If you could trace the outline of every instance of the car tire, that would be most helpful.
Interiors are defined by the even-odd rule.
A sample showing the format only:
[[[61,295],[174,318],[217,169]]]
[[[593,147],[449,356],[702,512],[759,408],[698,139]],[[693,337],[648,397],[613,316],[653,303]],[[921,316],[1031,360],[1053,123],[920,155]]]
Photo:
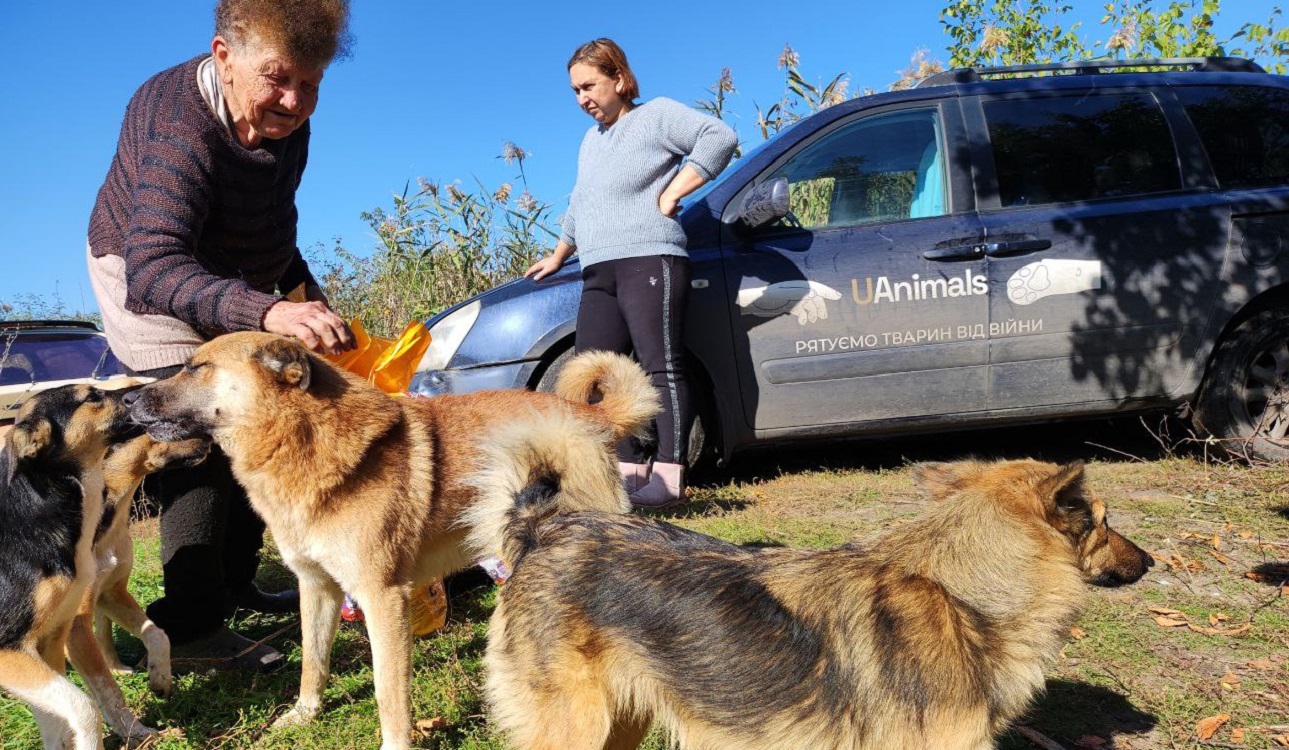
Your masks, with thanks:
[[[1279,462],[1289,458],[1289,309],[1268,309],[1257,313],[1237,325],[1219,344],[1214,354],[1194,409],[1193,421],[1200,434],[1218,440],[1228,454],[1239,458]]]
[[[563,367],[574,354],[574,349],[570,346],[554,357],[546,366],[534,389],[539,392],[553,393],[558,376]]]
[[[697,378],[691,378],[691,403],[693,414],[687,449],[686,461],[692,475],[701,473],[714,467],[716,463],[716,458],[712,449],[713,443],[710,439],[711,431],[707,425],[714,424],[714,415],[704,384]],[[574,354],[574,349],[570,347],[557,354],[545,368],[535,387],[535,391],[553,393],[560,371]]]

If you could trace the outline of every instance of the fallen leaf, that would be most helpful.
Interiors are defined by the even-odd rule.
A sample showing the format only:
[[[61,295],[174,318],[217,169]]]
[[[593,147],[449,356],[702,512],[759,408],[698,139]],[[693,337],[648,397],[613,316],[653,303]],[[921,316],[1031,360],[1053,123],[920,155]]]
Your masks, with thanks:
[[[1232,730],[1230,740],[1232,744],[1243,744],[1245,739],[1245,730],[1242,728],[1236,728]]]
[[[1229,620],[1229,616],[1223,613],[1210,613],[1208,620],[1210,625],[1216,626],[1220,622],[1224,622]]]
[[[1262,573],[1251,571],[1244,573],[1245,578],[1261,583],[1266,583],[1270,582],[1270,578],[1266,575]]]
[[[1154,618],[1157,625],[1167,628],[1188,626],[1189,625],[1188,621],[1182,618],[1158,616],[1159,617]]]
[[[1211,541],[1211,545],[1214,550],[1221,550],[1221,540],[1219,531],[1214,531]]]
[[[1069,631],[1071,637],[1077,640],[1081,640],[1086,637],[1086,631],[1081,628],[1076,626],[1072,626]]]
[[[1147,608],[1153,613],[1160,615],[1181,615],[1185,614],[1179,610],[1162,607],[1152,606]]]
[[[1248,661],[1247,666],[1254,669],[1269,669],[1274,667],[1276,665],[1269,659],[1264,658]]]
[[[424,736],[447,728],[447,720],[440,716],[427,719],[420,719],[415,722],[414,726],[416,731]]]
[[[1250,531],[1243,531],[1238,534],[1239,538],[1247,540],[1253,537],[1254,533]]]
[[[1217,715],[1203,719],[1197,723],[1196,728],[1197,735],[1200,740],[1208,740],[1216,733],[1218,729],[1230,720],[1229,714],[1222,713]]]
[[[1284,735],[1273,735],[1270,739],[1278,745],[1284,747],[1289,747],[1289,733]]]
[[[1214,550],[1209,550],[1209,554],[1211,555],[1222,564],[1230,566],[1231,562],[1230,558]]]
[[[1220,678],[1219,683],[1222,688],[1228,690],[1236,690],[1240,687],[1241,681],[1238,675],[1229,672]]]
[[[1191,630],[1197,632],[1207,635],[1225,636],[1232,637],[1242,635],[1248,632],[1252,626],[1249,622],[1237,627],[1228,629],[1204,627],[1197,626],[1192,624],[1186,623]]]

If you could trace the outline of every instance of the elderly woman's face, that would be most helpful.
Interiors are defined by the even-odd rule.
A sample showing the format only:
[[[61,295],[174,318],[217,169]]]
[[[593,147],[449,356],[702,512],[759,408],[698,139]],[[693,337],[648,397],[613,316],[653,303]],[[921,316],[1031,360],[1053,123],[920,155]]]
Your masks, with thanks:
[[[300,66],[268,46],[251,42],[234,48],[218,35],[212,45],[223,90],[240,141],[247,147],[257,147],[263,138],[278,139],[288,136],[304,123],[317,107],[319,91],[325,68],[311,68]]]

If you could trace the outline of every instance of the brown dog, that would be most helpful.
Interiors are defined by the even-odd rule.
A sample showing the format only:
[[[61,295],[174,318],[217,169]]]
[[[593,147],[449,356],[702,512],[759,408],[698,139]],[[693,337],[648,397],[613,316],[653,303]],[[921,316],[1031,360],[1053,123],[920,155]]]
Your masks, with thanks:
[[[105,392],[87,385],[71,385],[40,392],[24,402],[0,452],[0,687],[32,706],[44,747],[94,750],[102,747],[99,717],[90,700],[65,677],[65,649],[72,621],[95,579],[96,567],[92,544],[101,517],[105,487],[102,462],[110,446],[138,432],[129,420],[122,394]]]
[[[464,545],[463,513],[477,500],[468,478],[477,470],[488,433],[503,424],[530,436],[529,445],[541,446],[540,463],[563,484],[566,507],[589,507],[624,512],[629,508],[611,449],[619,438],[642,431],[657,409],[657,397],[642,369],[622,356],[599,353],[573,358],[560,375],[560,396],[514,390],[425,399],[393,398],[310,353],[296,342],[268,334],[236,332],[201,346],[181,373],[134,392],[132,413],[156,438],[169,440],[209,434],[223,450],[256,511],[264,518],[286,562],[299,578],[303,635],[303,674],[299,702],[278,724],[291,724],[311,719],[320,709],[343,589],[355,597],[364,612],[373,652],[374,674],[384,748],[408,748],[411,728],[409,691],[411,639],[408,623],[408,596],[412,586],[470,565],[474,559]],[[585,403],[593,392],[603,397],[594,407]]]
[[[67,656],[80,676],[112,731],[131,745],[156,732],[143,724],[126,706],[120,688],[111,674],[126,674],[133,671],[121,664],[112,639],[113,621],[145,643],[150,687],[155,694],[166,698],[173,688],[167,634],[151,622],[127,588],[134,561],[133,541],[129,531],[130,505],[145,475],[168,468],[195,465],[205,459],[211,445],[207,439],[194,439],[170,443],[158,441],[145,434],[109,448],[103,467],[105,486],[103,512],[92,543],[97,572],[73,621],[67,645]]]
[[[473,541],[481,550],[499,551],[514,569],[490,624],[486,662],[490,717],[523,750],[634,749],[655,720],[683,750],[842,750],[906,748],[985,750],[1044,686],[1042,665],[1060,650],[1087,582],[1112,586],[1137,580],[1150,564],[1150,557],[1106,524],[1104,505],[1085,491],[1081,464],[1061,466],[1031,461],[923,465],[915,470],[919,481],[940,502],[921,518],[895,529],[866,549],[850,546],[823,552],[744,548],[646,518],[590,512],[554,513],[561,491],[557,481],[521,452],[495,453],[499,468],[480,475],[480,519]]]

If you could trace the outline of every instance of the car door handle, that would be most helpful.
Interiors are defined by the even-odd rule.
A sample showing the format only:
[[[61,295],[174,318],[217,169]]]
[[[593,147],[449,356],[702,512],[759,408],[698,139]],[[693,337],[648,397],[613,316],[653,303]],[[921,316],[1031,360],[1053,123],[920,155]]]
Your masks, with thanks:
[[[939,247],[923,252],[922,257],[927,260],[970,260],[984,257],[986,250],[986,246],[983,242],[945,247]]]
[[[1050,240],[1042,239],[1025,239],[1021,240],[1015,240],[985,243],[983,247],[985,254],[991,257],[1003,257],[1034,252],[1049,249],[1052,244]]]

